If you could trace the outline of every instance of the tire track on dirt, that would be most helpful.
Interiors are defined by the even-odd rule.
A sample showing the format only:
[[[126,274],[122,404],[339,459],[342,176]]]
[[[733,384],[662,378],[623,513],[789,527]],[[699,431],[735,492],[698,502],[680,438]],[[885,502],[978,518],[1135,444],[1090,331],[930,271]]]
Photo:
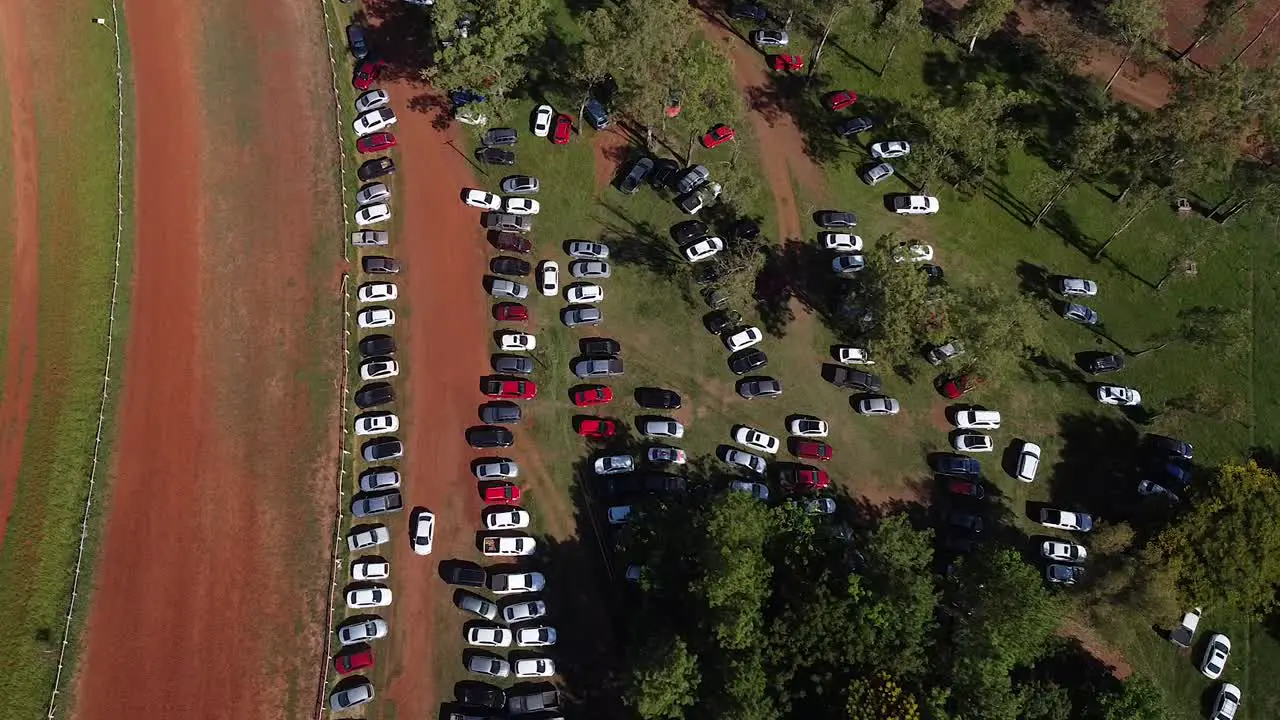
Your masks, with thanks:
[[[22,453],[29,416],[36,362],[38,285],[38,193],[34,101],[29,50],[21,5],[5,2],[0,8],[0,41],[3,45],[3,64],[9,99],[13,194],[11,200],[13,216],[13,244],[3,386],[0,390],[0,545],[4,542],[6,524],[12,508],[22,461]]]

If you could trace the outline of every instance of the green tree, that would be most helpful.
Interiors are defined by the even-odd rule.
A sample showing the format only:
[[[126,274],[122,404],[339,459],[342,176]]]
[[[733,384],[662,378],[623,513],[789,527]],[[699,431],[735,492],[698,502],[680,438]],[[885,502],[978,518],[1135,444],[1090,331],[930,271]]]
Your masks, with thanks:
[[[1256,4],[1256,0],[1207,0],[1204,6],[1204,14],[1200,22],[1195,29],[1196,36],[1190,45],[1177,55],[1176,61],[1181,61],[1188,56],[1204,41],[1220,32],[1229,25],[1240,26],[1238,17],[1241,13],[1250,9]]]
[[[827,41],[837,21],[842,19],[853,20],[858,28],[871,25],[879,10],[878,5],[874,0],[798,0],[790,4],[791,8],[807,17],[813,25],[821,28],[822,32],[819,42],[811,57],[808,70],[807,79],[812,77],[820,60]]]
[[[1094,253],[1093,259],[1098,260],[1106,253],[1112,243],[1140,217],[1160,200],[1169,200],[1169,191],[1165,188],[1145,180],[1137,182],[1133,190],[1126,190],[1124,203],[1131,211],[1121,223]]]
[[[720,48],[700,35],[694,35],[681,51],[679,59],[670,70],[670,92],[681,98],[681,120],[688,130],[687,145],[684,162],[689,164],[696,141],[707,128],[731,118],[740,116],[743,111],[741,97],[731,79],[734,73],[732,59],[723,53]],[[741,183],[725,183],[727,192],[733,193]],[[735,141],[732,146],[733,151],[731,163],[736,165],[738,147]],[[665,124],[666,114],[663,112],[661,122]]]
[[[879,73],[881,77],[887,72],[897,47],[905,39],[920,32],[923,9],[923,0],[879,0],[880,20],[877,26],[879,36],[889,42],[889,47]]]
[[[623,701],[634,709],[643,720],[679,720],[685,716],[686,709],[696,702],[701,675],[697,656],[692,653],[683,639],[678,636],[666,641],[656,637],[644,646],[639,656],[633,660],[631,674]]]
[[[1022,90],[1011,91],[999,86],[990,86],[977,82],[968,82],[962,88],[959,102],[953,105],[942,105],[934,95],[918,101],[917,114],[927,133],[929,142],[919,144],[923,154],[913,148],[912,165],[917,171],[923,188],[934,179],[940,177],[954,183],[979,183],[987,168],[1001,161],[1008,147],[1021,140],[1021,134],[1008,121],[1008,115],[1015,108],[1031,101],[1031,96]]]
[[[435,86],[445,88],[469,88],[481,90],[489,99],[480,109],[495,118],[502,117],[507,110],[506,96],[527,77],[529,64],[526,59],[533,42],[541,38],[545,32],[546,0],[499,0],[474,4],[457,0],[440,0],[433,9],[434,25],[438,40],[443,47],[433,66],[424,72]],[[473,18],[466,38],[457,37],[457,23],[466,14]]]
[[[857,653],[861,658],[874,657],[883,666],[893,667],[900,678],[912,678],[924,672],[936,624],[935,611],[939,597],[933,575],[933,532],[914,529],[902,514],[884,520],[868,533],[862,548],[862,564],[857,584],[849,588],[856,601],[852,622],[858,632]]]
[[[1033,356],[1042,346],[1040,331],[1042,324],[1039,307],[1035,301],[1024,295],[1009,293],[989,285],[973,289],[956,299],[949,313],[952,334],[962,341],[967,351],[966,355],[960,357],[962,370],[989,378],[1007,377],[1013,374],[1021,362]]]
[[[1159,687],[1147,677],[1142,675],[1134,675],[1127,679],[1118,690],[1110,690],[1100,693],[1097,698],[1097,709],[1092,715],[1100,720],[1165,720],[1169,717],[1163,695]]]
[[[707,611],[706,616],[711,637],[720,648],[726,651],[750,648],[758,643],[763,621],[763,607],[769,591],[772,568],[764,555],[763,549],[771,527],[767,507],[745,493],[728,493],[715,499],[706,518],[704,540],[698,550],[703,575],[694,581],[694,594],[703,597]]]
[[[1277,588],[1280,584],[1280,525],[1275,520],[1280,514],[1280,477],[1251,461],[1245,465],[1228,464],[1219,468],[1202,492],[1197,492],[1198,500],[1177,524],[1164,531],[1155,542],[1168,559],[1186,596],[1197,603],[1230,605],[1259,618],[1277,606]]]
[[[1021,707],[1020,720],[1071,720],[1073,708],[1070,696],[1066,689],[1051,681],[1035,681],[1019,688]]]
[[[965,6],[961,14],[957,29],[958,38],[969,38],[968,52],[972,53],[978,39],[984,39],[1002,27],[1006,18],[1015,8],[1015,0],[970,0]]]
[[[1131,353],[1135,357],[1165,349],[1178,341],[1203,349],[1227,355],[1236,355],[1246,348],[1250,329],[1248,316],[1243,311],[1217,306],[1195,306],[1179,311],[1177,324],[1174,329],[1174,337],[1155,346]]]
[[[1131,58],[1147,59],[1157,50],[1165,29],[1164,8],[1160,0],[1113,0],[1105,8],[1104,15],[1117,39],[1124,47],[1124,55],[1106,84],[1104,91],[1108,92],[1124,66]]]
[[[910,691],[902,687],[886,672],[881,671],[869,677],[855,679],[850,683],[848,692],[847,709],[849,720],[920,720],[921,716],[918,703]]]
[[[926,276],[913,263],[893,262],[890,245],[893,235],[882,237],[874,252],[867,253],[867,266],[863,273],[865,284],[860,293],[865,297],[867,305],[875,319],[867,338],[873,343],[876,354],[895,364],[905,362],[914,355],[929,334],[929,318],[934,310],[926,301],[929,290]]]
[[[767,261],[763,240],[758,238],[754,240],[741,240],[728,243],[726,249],[719,252],[709,261],[717,277],[716,285],[731,307],[741,308],[753,306],[757,280]]]
[[[1107,114],[1096,122],[1083,121],[1069,141],[1070,154],[1065,168],[1041,209],[1032,221],[1031,226],[1036,228],[1053,206],[1081,179],[1086,178],[1106,168],[1112,156],[1112,151],[1115,146],[1120,122],[1116,115]]]

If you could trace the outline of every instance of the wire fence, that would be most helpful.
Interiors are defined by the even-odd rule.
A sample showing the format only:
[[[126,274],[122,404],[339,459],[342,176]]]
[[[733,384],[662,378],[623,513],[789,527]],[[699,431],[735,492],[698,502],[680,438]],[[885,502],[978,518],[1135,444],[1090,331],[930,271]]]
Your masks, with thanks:
[[[118,20],[118,3],[112,0],[110,28],[114,36],[115,68],[117,91],[117,211],[115,235],[112,286],[109,307],[106,347],[101,397],[84,507],[80,525],[80,535],[73,572],[71,591],[60,644],[56,671],[47,707],[47,719],[53,720],[58,709],[57,702],[66,662],[66,655],[70,640],[71,627],[73,623],[93,501],[110,389],[110,373],[113,356],[114,329],[119,291],[119,275],[123,228],[124,204],[123,186],[124,164],[124,144],[123,121],[124,114],[122,56]]]
[[[343,124],[341,98],[338,88],[338,72],[329,13],[333,3],[321,0],[321,6],[325,32],[325,40],[331,71],[331,89],[334,102],[334,116],[335,140],[339,162],[340,188],[340,199],[342,207],[342,219],[344,231],[339,240],[344,260],[350,261],[350,246],[347,241],[348,219],[350,215],[346,194],[347,186],[347,161],[343,136]]]

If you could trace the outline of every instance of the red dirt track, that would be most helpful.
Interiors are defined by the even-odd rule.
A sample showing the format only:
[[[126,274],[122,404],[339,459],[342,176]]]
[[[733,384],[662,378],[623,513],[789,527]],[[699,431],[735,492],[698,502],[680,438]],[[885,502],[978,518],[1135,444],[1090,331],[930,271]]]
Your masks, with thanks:
[[[3,65],[9,98],[13,196],[11,200],[13,227],[13,248],[3,385],[0,389],[0,540],[4,537],[16,490],[29,414],[36,360],[37,321],[38,199],[34,103],[29,52],[21,8],[17,3],[4,3],[0,8],[0,39],[3,45]]]

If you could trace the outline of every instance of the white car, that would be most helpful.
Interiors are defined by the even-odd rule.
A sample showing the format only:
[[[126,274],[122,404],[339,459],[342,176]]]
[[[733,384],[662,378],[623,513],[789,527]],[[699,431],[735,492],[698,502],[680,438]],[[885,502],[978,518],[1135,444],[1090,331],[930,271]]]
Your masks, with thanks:
[[[615,506],[607,508],[606,516],[607,522],[612,525],[622,525],[628,522],[632,513],[632,506],[627,505]]]
[[[860,236],[846,233],[830,232],[823,231],[818,234],[819,239],[825,249],[843,252],[856,252],[861,250],[863,246],[863,240]]]
[[[510,664],[504,659],[487,655],[473,655],[467,662],[468,671],[478,674],[498,678],[504,678],[510,676]]]
[[[515,661],[515,676],[518,678],[537,678],[550,677],[554,675],[556,671],[554,663],[550,658],[528,658]]]
[[[356,435],[362,436],[375,435],[385,433],[396,432],[399,427],[398,417],[391,412],[379,411],[363,413],[355,418],[354,426]]]
[[[489,589],[495,594],[500,595],[530,592],[542,592],[546,586],[545,576],[539,572],[523,572],[521,573],[499,573],[489,576]]]
[[[350,550],[354,552],[372,548],[390,541],[389,529],[384,525],[378,524],[356,532],[351,532],[348,536],[348,545]]]
[[[764,474],[767,468],[767,464],[764,459],[756,455],[735,449],[730,448],[724,452],[724,459],[727,463],[747,468],[759,474]]]
[[[911,150],[910,144],[905,141],[895,140],[875,143],[870,146],[871,156],[876,159],[893,159],[902,157],[908,155]]]
[[[454,118],[463,124],[481,126],[487,124],[488,119],[486,115],[473,108],[460,107],[454,109]]]
[[[727,349],[732,352],[738,351],[755,345],[762,341],[763,337],[762,332],[757,328],[753,326],[747,326],[732,334],[725,337],[723,341]]]
[[[684,427],[680,422],[673,420],[662,418],[653,418],[645,421],[642,425],[641,429],[644,435],[654,437],[661,437],[682,438],[684,433]]]
[[[508,479],[517,477],[519,473],[519,469],[517,463],[511,461],[504,460],[498,461],[481,463],[475,466],[473,473],[478,480],[484,481]]]
[[[389,102],[389,95],[385,90],[379,89],[375,89],[364,93],[355,101],[355,109],[357,114],[362,114],[385,107]]]
[[[537,647],[550,646],[555,644],[557,640],[557,632],[554,627],[544,626],[534,626],[536,627],[522,628],[516,631],[516,642],[519,647]]]
[[[906,261],[917,262],[927,262],[934,259],[934,250],[932,246],[927,244],[916,243],[914,244],[896,246],[893,252],[892,258],[894,262],[902,262]]]
[[[1097,388],[1095,395],[1098,401],[1103,404],[1119,406],[1138,406],[1141,402],[1141,395],[1136,389],[1111,385],[1102,385]]]
[[[856,407],[857,412],[864,415],[897,415],[900,411],[900,404],[897,399],[883,396],[877,396],[859,400]]]
[[[369,557],[352,560],[350,569],[353,580],[366,581],[388,579],[390,570],[390,563],[385,560]]]
[[[994,430],[999,428],[1001,423],[1001,416],[999,412],[977,408],[958,411],[955,416],[955,423],[958,428],[963,429]]]
[[[1223,683],[1215,699],[1209,720],[1234,720],[1241,702],[1241,692],[1240,688],[1230,683]]]
[[[694,263],[705,261],[724,249],[724,243],[722,239],[716,236],[708,236],[684,248],[684,253],[689,262]]]
[[[356,194],[355,198],[358,205],[366,205],[387,200],[391,197],[391,193],[385,184],[381,183],[371,183],[361,188]]]
[[[467,629],[466,638],[468,645],[484,647],[509,647],[512,642],[513,634],[511,630],[500,626],[493,626],[481,625]]]
[[[832,259],[832,271],[838,274],[849,274],[858,272],[864,269],[866,265],[866,261],[864,255],[854,254],[841,254]]]
[[[941,209],[937,197],[922,195],[900,195],[894,197],[892,201],[894,212],[901,215],[926,215],[935,214]]]
[[[593,466],[594,472],[599,475],[607,475],[627,473],[632,472],[635,466],[635,461],[633,457],[629,455],[611,455],[598,458],[594,461]]]
[[[1069,278],[1065,277],[1060,279],[1058,285],[1058,289],[1061,294],[1065,296],[1080,296],[1091,297],[1096,295],[1098,291],[1098,286],[1096,282],[1091,280],[1079,278]]]
[[[835,350],[835,355],[838,362],[847,365],[872,365],[876,363],[870,357],[869,349],[852,346],[837,346]]]
[[[366,360],[360,366],[360,375],[365,381],[370,381],[394,377],[398,375],[398,364],[394,359],[384,358]]]
[[[363,329],[372,329],[393,326],[397,320],[393,309],[382,307],[376,307],[362,310],[358,313],[357,318],[358,326]]]
[[[530,351],[536,348],[536,337],[531,334],[515,331],[508,330],[499,334],[499,346],[502,350],[509,351]]]
[[[507,197],[504,201],[504,212],[516,215],[537,215],[540,211],[540,203],[532,198],[516,197]]]
[[[530,514],[522,509],[501,509],[488,512],[484,518],[484,525],[486,530],[511,530],[527,528],[530,523]]]
[[[509,624],[536,619],[545,616],[547,612],[545,603],[539,600],[517,602],[506,606],[501,611],[503,619]]]
[[[1218,633],[1211,636],[1202,660],[1200,669],[1203,675],[1211,679],[1217,679],[1221,677],[1227,663],[1231,649],[1230,639],[1224,634]]]
[[[348,590],[346,594],[346,604],[349,609],[359,609],[389,606],[392,602],[391,589],[381,586]]]
[[[398,121],[392,109],[384,107],[364,113],[358,116],[353,123],[353,127],[356,133],[361,136],[384,130]]]
[[[478,189],[468,188],[463,191],[462,199],[466,205],[488,211],[496,211],[501,207],[502,201],[501,197],[493,193]]]
[[[426,510],[418,510],[412,520],[410,541],[413,551],[420,555],[427,555],[432,552],[434,536],[434,514]]]
[[[1092,530],[1093,524],[1092,516],[1082,513],[1069,512],[1051,508],[1040,508],[1039,523],[1047,527],[1071,531],[1088,532]]]
[[[545,296],[549,297],[553,297],[558,294],[559,288],[559,266],[555,261],[549,260],[541,262],[538,268],[538,284],[540,292]]]
[[[1015,474],[1018,479],[1024,482],[1030,482],[1034,481],[1040,460],[1041,452],[1040,446],[1034,443],[1024,442],[1016,463],[1016,469]]]
[[[396,285],[392,283],[376,282],[362,284],[359,288],[357,294],[358,300],[362,303],[388,302],[398,300],[398,289]]]
[[[663,446],[659,445],[648,448],[646,455],[647,460],[652,463],[672,464],[685,465],[687,461],[686,453],[681,449],[668,446]]]
[[[531,125],[533,134],[537,137],[544,138],[548,136],[554,116],[554,110],[550,105],[542,104],[537,107],[534,112]]]
[[[979,433],[961,433],[955,435],[952,440],[952,445],[954,449],[960,452],[979,453],[988,452],[992,452],[994,448],[994,443],[990,436]]]
[[[371,225],[383,222],[390,219],[391,215],[390,209],[385,203],[377,203],[360,207],[355,213],[355,220],[358,225],[363,226]]]
[[[752,483],[741,481],[733,481],[730,485],[730,491],[749,493],[753,498],[762,501],[767,501],[769,497],[769,490],[767,486],[761,483]]]
[[[574,241],[569,244],[568,253],[571,257],[583,259],[590,259],[603,260],[609,257],[610,251],[607,245],[600,243],[585,241]]]
[[[748,426],[739,426],[734,430],[733,439],[739,444],[771,454],[776,454],[781,446],[778,438]]]
[[[604,291],[600,286],[589,283],[580,283],[567,286],[565,296],[567,302],[576,304],[585,303],[594,303],[602,301],[604,297]]]
[[[836,501],[833,498],[825,497],[823,498],[814,498],[804,503],[802,508],[806,514],[813,515],[831,515],[835,513],[837,509]]]
[[[829,426],[827,422],[818,418],[812,417],[800,416],[791,419],[788,424],[788,432],[792,435],[803,437],[812,437],[823,438],[828,436],[829,430]]]
[[[1067,542],[1047,540],[1041,544],[1041,555],[1047,559],[1072,563],[1083,563],[1087,557],[1087,550],[1081,545]]]

